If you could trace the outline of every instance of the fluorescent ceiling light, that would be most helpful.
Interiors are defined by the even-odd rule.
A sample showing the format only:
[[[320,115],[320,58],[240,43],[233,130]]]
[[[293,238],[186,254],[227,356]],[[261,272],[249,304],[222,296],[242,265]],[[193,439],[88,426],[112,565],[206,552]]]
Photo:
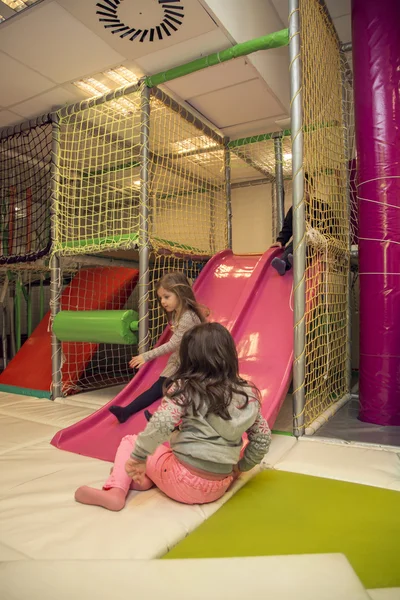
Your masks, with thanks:
[[[139,78],[132,72],[124,66],[122,66],[103,72],[106,76],[117,83],[121,86],[125,86],[129,84],[136,83]]]
[[[8,7],[17,12],[18,12],[25,9],[41,0],[1,0],[3,4],[7,5]]]
[[[189,138],[173,143],[173,148],[179,153],[189,153],[196,150],[200,150],[213,147],[217,148],[219,146],[212,139],[206,136],[198,136],[200,137]]]
[[[90,97],[99,97],[111,92],[115,89],[108,86],[94,77],[89,77],[73,83],[75,86],[83,91]],[[108,78],[118,83],[120,87],[128,85],[137,81],[138,79],[136,75],[124,67],[121,66],[110,70],[104,73]],[[134,102],[127,97],[121,97],[117,99],[109,102],[109,106],[113,107],[116,111],[125,116],[132,114],[137,108]]]
[[[91,85],[89,84],[87,80],[80,80],[82,81],[78,81],[74,82],[74,85],[86,93],[91,97],[98,97],[104,94]]]

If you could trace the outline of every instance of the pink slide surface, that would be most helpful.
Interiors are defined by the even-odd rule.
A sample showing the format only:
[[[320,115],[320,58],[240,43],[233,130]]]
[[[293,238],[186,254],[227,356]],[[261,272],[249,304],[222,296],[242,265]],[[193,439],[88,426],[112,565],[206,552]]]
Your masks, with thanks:
[[[203,269],[194,285],[196,299],[211,309],[211,320],[220,322],[231,331],[238,349],[241,376],[252,381],[262,391],[262,411],[272,428],[290,385],[293,354],[292,271],[282,277],[271,267],[271,259],[280,252],[276,249],[271,249],[262,255],[235,255],[230,251],[221,252],[212,258]],[[146,364],[118,395],[109,403],[87,418],[57,433],[52,441],[53,445],[64,450],[112,462],[121,437],[142,431],[147,423],[142,413],[135,414],[127,423],[119,424],[107,408],[112,404],[125,405],[153,384],[160,374],[167,360],[167,355]],[[171,334],[168,327],[160,338],[158,344],[165,343]],[[152,412],[157,407],[157,403],[152,406]]]

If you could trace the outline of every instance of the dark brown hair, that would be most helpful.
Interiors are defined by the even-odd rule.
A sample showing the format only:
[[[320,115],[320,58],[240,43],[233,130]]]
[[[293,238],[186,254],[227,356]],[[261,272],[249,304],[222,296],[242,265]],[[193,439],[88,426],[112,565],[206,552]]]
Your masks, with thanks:
[[[243,409],[248,403],[250,398],[243,386],[250,386],[254,393],[250,395],[260,400],[260,393],[256,387],[242,379],[239,375],[238,357],[234,341],[227,329],[218,323],[206,323],[195,326],[185,333],[182,339],[180,347],[180,366],[174,376],[165,382],[166,395],[175,401],[178,405],[186,407],[192,406],[194,414],[198,414],[197,409],[202,405],[206,405],[207,409],[206,414],[213,413],[227,420],[231,419],[228,409],[234,393],[241,394],[244,398]]]
[[[206,318],[209,314],[209,310],[205,307],[201,305],[196,301],[190,282],[183,272],[177,271],[173,271],[164,275],[157,283],[156,288],[156,293],[161,287],[166,290],[175,294],[179,300],[179,306],[176,312],[176,320],[179,321],[183,313],[187,310],[192,310],[198,317],[201,323],[205,322]]]

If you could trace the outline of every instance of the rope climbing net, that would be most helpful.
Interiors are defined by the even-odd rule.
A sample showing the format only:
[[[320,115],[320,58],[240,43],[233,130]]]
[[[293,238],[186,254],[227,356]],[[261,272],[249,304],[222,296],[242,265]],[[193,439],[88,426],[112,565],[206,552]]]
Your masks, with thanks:
[[[348,306],[350,249],[349,245],[348,154],[345,112],[349,108],[343,100],[342,89],[342,69],[339,42],[332,24],[318,0],[300,0],[302,56],[304,165],[304,195],[306,226],[306,269],[305,274],[307,297],[305,318],[306,338],[304,355],[305,365],[305,395],[304,420],[306,427],[331,405],[348,393],[348,357],[349,311]]]
[[[34,261],[49,253],[51,244],[50,239],[51,155],[51,124],[49,120],[38,119],[42,122],[22,129],[15,129],[15,131],[0,137],[0,264],[11,264]]]
[[[61,110],[58,115],[58,142],[53,230],[53,248],[61,257],[94,254],[113,256],[120,250],[137,266],[138,251],[147,246],[150,258],[146,270],[140,274],[141,279],[149,278],[148,305],[149,328],[146,343],[153,346],[165,324],[165,317],[156,301],[155,284],[166,271],[182,269],[193,282],[207,259],[227,246],[226,187],[226,151],[224,138],[158,89],[151,90],[148,115],[143,109],[144,86],[140,84],[135,91],[119,93],[100,102],[90,101],[74,112]],[[96,364],[89,369],[102,385],[109,385],[110,377],[105,371],[119,377],[122,362],[128,363],[127,356],[137,351],[129,347],[124,351],[106,347],[103,358],[96,358]],[[100,287],[114,289],[114,284],[95,282],[86,277],[76,282],[79,305],[86,304],[85,298],[98,298]],[[79,373],[79,384],[67,383],[77,379],[76,367],[72,367],[73,377],[67,374],[66,352],[73,342],[63,342],[64,367],[63,372],[64,391],[86,387],[94,377]],[[114,298],[111,307],[137,308],[137,296],[133,294],[123,302]],[[73,356],[85,355],[85,344],[74,342]],[[75,301],[61,300],[62,307],[70,311]],[[148,182],[148,195],[143,194],[144,176]],[[86,361],[76,358],[76,365]]]

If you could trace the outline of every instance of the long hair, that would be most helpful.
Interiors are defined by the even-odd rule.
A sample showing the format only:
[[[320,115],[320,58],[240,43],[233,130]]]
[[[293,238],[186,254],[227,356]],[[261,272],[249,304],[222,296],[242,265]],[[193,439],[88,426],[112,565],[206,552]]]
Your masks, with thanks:
[[[161,287],[168,291],[173,293],[178,297],[179,305],[175,315],[176,320],[179,321],[183,313],[188,310],[192,310],[198,317],[201,323],[205,322],[209,312],[207,308],[199,304],[196,300],[190,283],[184,273],[179,271],[173,271],[164,275],[156,284],[156,293]]]
[[[226,420],[231,419],[228,409],[234,394],[241,394],[244,399],[242,409],[249,403],[249,396],[245,390],[245,386],[249,386],[253,391],[252,395],[260,402],[260,394],[257,388],[240,377],[237,351],[232,337],[226,328],[218,323],[206,323],[195,326],[185,333],[182,339],[180,347],[180,365],[176,373],[165,382],[166,395],[172,399],[179,405],[185,407],[191,406],[194,414],[198,414],[198,407],[207,406],[206,415],[215,414]]]

